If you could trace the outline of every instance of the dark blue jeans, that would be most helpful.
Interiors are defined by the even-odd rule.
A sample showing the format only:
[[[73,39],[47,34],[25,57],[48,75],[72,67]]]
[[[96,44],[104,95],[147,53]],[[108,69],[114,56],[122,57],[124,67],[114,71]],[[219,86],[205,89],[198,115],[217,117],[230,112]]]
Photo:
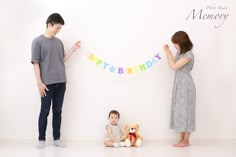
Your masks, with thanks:
[[[46,91],[46,95],[45,97],[41,97],[41,107],[38,124],[39,132],[39,141],[45,141],[46,139],[46,138],[47,118],[49,114],[51,105],[52,104],[53,117],[52,121],[53,131],[53,136],[54,140],[59,140],[60,138],[61,119],[62,108],[64,97],[65,92],[66,88],[66,83],[57,83],[59,84],[55,84],[47,85],[47,87],[49,90],[50,91]]]

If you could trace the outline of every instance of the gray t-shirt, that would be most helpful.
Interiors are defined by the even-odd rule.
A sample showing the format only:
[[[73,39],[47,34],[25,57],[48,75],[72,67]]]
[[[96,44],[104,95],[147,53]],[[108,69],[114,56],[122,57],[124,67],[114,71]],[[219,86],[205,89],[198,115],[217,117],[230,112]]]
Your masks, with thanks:
[[[32,53],[31,63],[39,63],[40,67],[41,78],[44,84],[48,85],[58,83],[66,83],[66,77],[64,59],[64,48],[63,44],[60,39],[56,37],[50,38],[45,37],[44,35],[40,35],[40,36],[36,38],[33,40],[31,49]]]

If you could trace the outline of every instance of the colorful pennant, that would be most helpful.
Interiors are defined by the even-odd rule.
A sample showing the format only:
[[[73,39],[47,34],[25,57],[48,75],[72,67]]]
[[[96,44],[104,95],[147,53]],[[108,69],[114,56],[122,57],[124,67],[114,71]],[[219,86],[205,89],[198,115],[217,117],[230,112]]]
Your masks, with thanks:
[[[108,71],[108,72],[120,74],[133,74],[139,72],[145,71],[150,68],[155,64],[159,62],[161,59],[161,58],[158,52],[153,58],[152,58],[148,60],[144,63],[140,64],[136,66],[130,67],[127,68],[114,66],[113,64],[108,63],[96,56],[92,53],[90,53],[86,52],[85,56],[91,61],[97,65],[102,67],[103,69]]]

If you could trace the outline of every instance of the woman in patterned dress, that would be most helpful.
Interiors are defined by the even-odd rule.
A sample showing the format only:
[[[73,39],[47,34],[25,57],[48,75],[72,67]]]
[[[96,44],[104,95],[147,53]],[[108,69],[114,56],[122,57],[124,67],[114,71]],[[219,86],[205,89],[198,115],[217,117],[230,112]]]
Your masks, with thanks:
[[[177,50],[176,56],[174,57],[171,52],[168,45],[164,45],[164,51],[165,51],[170,68],[175,71],[175,75],[172,93],[171,108],[170,128],[180,133],[180,141],[173,146],[180,147],[185,147],[190,145],[189,142],[190,134],[195,131],[195,117],[196,95],[196,90],[194,82],[191,75],[191,71],[193,67],[194,63],[194,56],[192,52],[191,52],[193,45],[187,33],[183,31],[178,31],[172,36],[171,40]]]

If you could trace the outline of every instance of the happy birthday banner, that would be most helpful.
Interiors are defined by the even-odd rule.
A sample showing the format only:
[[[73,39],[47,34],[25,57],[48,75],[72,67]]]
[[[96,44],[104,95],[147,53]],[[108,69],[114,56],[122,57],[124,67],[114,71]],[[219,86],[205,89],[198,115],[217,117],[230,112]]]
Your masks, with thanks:
[[[158,52],[154,57],[153,57],[145,62],[136,66],[134,66],[126,68],[118,66],[113,66],[115,65],[106,62],[102,59],[94,55],[93,53],[85,52],[84,56],[86,56],[88,60],[89,60],[97,65],[102,67],[103,69],[108,71],[108,72],[120,74],[133,74],[138,72],[142,72],[145,71],[150,68],[155,64],[159,62],[161,59],[161,58]]]

